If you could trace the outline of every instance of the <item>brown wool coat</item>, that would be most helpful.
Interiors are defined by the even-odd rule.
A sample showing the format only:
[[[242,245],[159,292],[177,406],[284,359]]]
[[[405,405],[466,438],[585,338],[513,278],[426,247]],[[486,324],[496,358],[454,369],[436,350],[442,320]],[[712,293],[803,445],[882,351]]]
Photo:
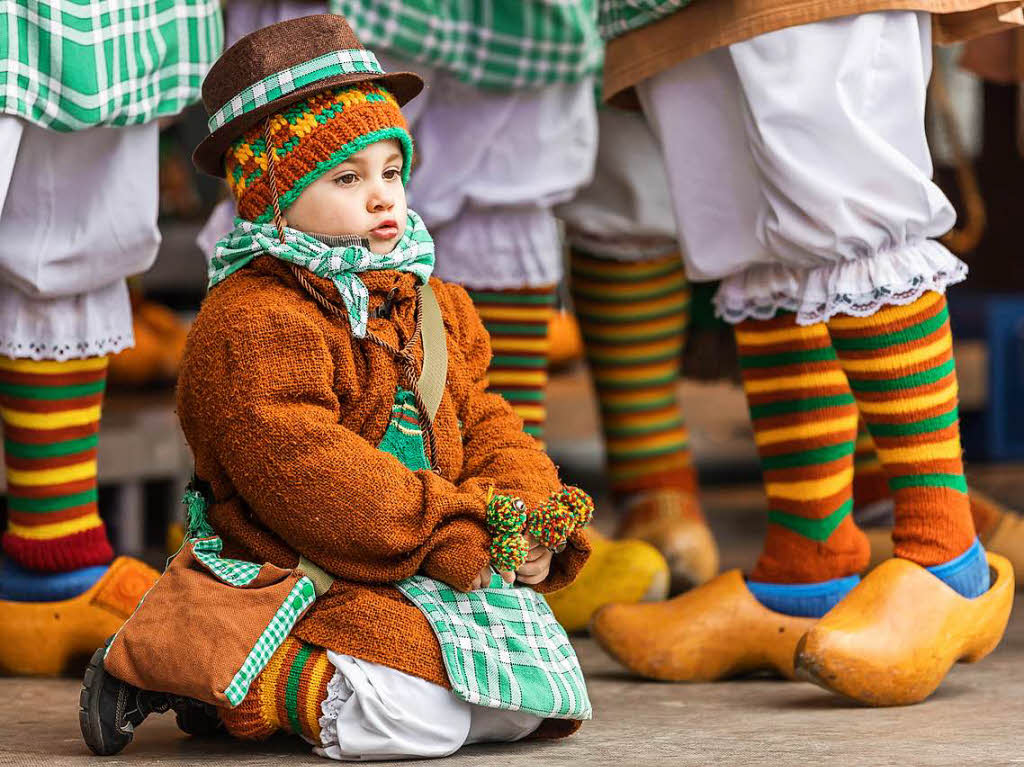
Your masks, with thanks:
[[[1014,28],[1024,24],[1023,1],[997,2],[993,0],[694,0],[690,5],[653,23],[626,33],[607,42],[603,78],[604,100],[624,108],[639,108],[633,86],[685,60],[717,48],[780,29],[823,20],[876,11],[895,10],[925,11],[933,14],[934,42],[944,44],[973,38],[1003,29]]]
[[[440,473],[408,471],[397,459],[375,448],[387,428],[400,372],[392,356],[379,346],[353,338],[346,320],[328,317],[302,290],[286,265],[265,255],[215,287],[205,301],[189,337],[178,387],[178,412],[185,435],[194,453],[197,475],[211,484],[215,500],[209,511],[210,522],[225,542],[224,555],[293,568],[300,552],[338,578],[298,624],[293,634],[306,641],[448,686],[440,649],[424,616],[390,584],[419,572],[465,590],[488,561],[489,536],[484,525],[486,491],[492,485],[536,504],[561,487],[555,467],[502,398],[485,390],[490,341],[465,290],[432,279],[448,336],[449,363],[447,387],[435,421]],[[370,314],[392,288],[397,288],[391,319],[370,318],[369,331],[401,347],[414,331],[415,276],[388,270],[361,275],[370,292]],[[546,592],[568,585],[585,562],[590,547],[579,530],[563,553],[554,556],[550,576],[536,590]],[[311,278],[325,296],[341,301],[330,281]]]

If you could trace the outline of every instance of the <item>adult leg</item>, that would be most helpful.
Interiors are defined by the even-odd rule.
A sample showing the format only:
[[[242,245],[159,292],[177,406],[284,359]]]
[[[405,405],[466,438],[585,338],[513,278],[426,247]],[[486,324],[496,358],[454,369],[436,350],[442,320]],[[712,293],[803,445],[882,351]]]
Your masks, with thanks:
[[[91,652],[119,627],[157,575],[142,563],[123,558],[108,566],[114,556],[96,508],[96,450],[108,355],[132,344],[131,315],[124,277],[149,267],[160,239],[156,227],[156,125],[119,129],[100,128],[72,134],[58,134],[0,117],[0,128],[10,140],[0,141],[5,155],[4,202],[0,220],[0,418],[3,422],[9,515],[2,543],[8,559],[0,576],[0,668],[8,673],[49,674],[61,672],[73,657]],[[77,178],[111,192],[97,195],[68,195],[67,184]]]
[[[797,652],[797,669],[818,683],[865,702],[882,705],[918,701],[931,694],[955,660],[983,658],[1003,634],[1013,576],[1005,560],[989,559],[1000,575],[996,588],[987,591],[989,566],[974,534],[960,460],[950,336],[941,292],[964,276],[964,266],[934,239],[953,223],[951,207],[930,179],[930,161],[923,125],[925,91],[931,62],[930,19],[926,14],[893,12],[867,14],[788,29],[729,47],[741,87],[744,122],[766,205],[757,225],[758,239],[766,245],[772,260],[724,280],[718,299],[723,314],[751,316],[767,308],[794,310],[798,325],[824,322],[862,414],[879,445],[881,461],[896,499],[896,558],[875,570],[807,634]]]

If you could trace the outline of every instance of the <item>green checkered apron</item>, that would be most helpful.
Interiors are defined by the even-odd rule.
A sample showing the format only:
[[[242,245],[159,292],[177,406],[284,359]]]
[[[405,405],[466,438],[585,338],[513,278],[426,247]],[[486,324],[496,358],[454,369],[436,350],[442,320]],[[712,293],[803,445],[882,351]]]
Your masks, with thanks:
[[[67,132],[102,125],[122,126],[148,122],[160,116],[176,114],[198,99],[203,78],[222,50],[223,34],[219,0],[14,0],[0,1],[0,113],[15,115],[44,128]]]
[[[598,72],[603,58],[603,45],[597,29],[595,0],[517,0],[501,3],[490,0],[330,0],[329,9],[344,16],[367,47],[390,53],[450,72],[463,81],[479,87],[497,89],[529,89],[560,83],[577,82]]]
[[[435,579],[418,575],[400,581],[395,586],[424,614],[437,638],[454,694],[468,703],[493,708],[521,711],[548,718],[589,719],[593,713],[577,656],[563,628],[558,624],[544,598],[531,588],[507,584],[495,572],[489,587],[464,594]],[[395,456],[410,470],[429,470],[414,394],[400,388],[396,394],[391,421],[378,448]]]
[[[611,40],[628,32],[655,22],[688,6],[693,0],[645,0],[641,3],[634,0],[598,0],[598,26],[604,40]]]

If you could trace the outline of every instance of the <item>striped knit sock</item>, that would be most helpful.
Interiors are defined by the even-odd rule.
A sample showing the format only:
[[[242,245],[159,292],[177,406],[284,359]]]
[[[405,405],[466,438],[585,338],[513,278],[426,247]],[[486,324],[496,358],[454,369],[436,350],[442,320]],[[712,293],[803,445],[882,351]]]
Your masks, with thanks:
[[[647,261],[628,262],[597,258],[574,250],[571,255],[572,294],[599,403],[611,485],[617,495],[659,487],[679,488],[693,493],[696,489],[696,476],[677,392],[681,358],[689,319],[690,291],[678,253]]]
[[[976,538],[964,476],[958,424],[957,383],[945,296],[930,291],[910,305],[888,307],[869,317],[837,317],[827,322],[835,348],[874,440],[894,498],[894,554],[927,567],[945,565],[971,550]],[[969,563],[973,573],[957,572],[958,585],[945,578],[956,589],[972,597],[988,588],[988,571],[983,554]]]
[[[853,497],[855,510],[860,509],[890,498],[890,493],[882,465],[878,457],[874,442],[865,422],[861,419],[858,423],[854,457]]]
[[[0,418],[3,424],[8,513],[7,529],[3,536],[3,551],[24,569],[54,573],[63,573],[109,563],[114,556],[97,509],[96,454],[100,414],[106,380],[107,358],[94,358],[61,362],[0,358]]]
[[[471,297],[490,336],[493,356],[488,375],[490,390],[503,396],[524,423],[525,431],[543,443],[543,431],[546,419],[546,392],[548,376],[548,324],[554,310],[555,286],[502,291],[470,291]]]
[[[764,549],[751,576],[751,591],[771,608],[791,614],[814,616],[824,614],[857,582],[854,576],[868,565],[869,543],[851,519],[854,444],[857,426],[857,407],[824,325],[797,326],[793,314],[783,313],[770,321],[746,320],[735,328],[744,384],[761,461],[769,509],[769,522]],[[803,584],[802,588],[778,589],[775,584]],[[773,587],[758,592],[757,583],[773,583]]]
[[[237,707],[229,709],[220,709],[220,716],[230,734],[241,739],[263,740],[279,730],[302,735],[319,744],[321,730],[320,726],[321,704],[327,697],[327,688],[335,670],[328,659],[326,650],[289,636],[271,658],[267,665],[251,685],[248,694]]]
[[[858,425],[858,432],[855,456],[854,497],[854,515],[859,524],[863,524],[857,514],[861,509],[883,500],[891,501],[892,497],[882,464],[878,457],[874,442],[865,423],[862,419]],[[1008,510],[1005,506],[977,491],[969,488],[968,495],[972,518],[976,531],[983,541]],[[892,517],[891,512],[884,515],[878,522],[873,514],[864,524],[869,524],[892,526]]]

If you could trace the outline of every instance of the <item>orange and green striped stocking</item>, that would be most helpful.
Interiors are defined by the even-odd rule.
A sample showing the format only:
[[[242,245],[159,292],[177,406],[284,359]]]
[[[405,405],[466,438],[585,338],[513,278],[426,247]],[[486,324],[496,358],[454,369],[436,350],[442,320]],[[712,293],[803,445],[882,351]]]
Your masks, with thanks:
[[[599,404],[612,490],[619,495],[660,487],[671,487],[693,492],[697,485],[688,436],[677,395],[681,358],[689,322],[690,291],[679,254],[641,261],[615,261],[575,251],[571,255],[572,295]]]
[[[988,571],[972,519],[962,461],[958,422],[957,385],[946,299],[941,293],[929,292],[908,306],[889,306],[868,317],[838,316],[827,322],[832,341],[874,441],[894,499],[894,554],[929,568],[947,568],[938,573],[951,587],[971,597],[988,589]]]
[[[854,444],[857,428],[857,407],[824,325],[797,326],[793,313],[782,313],[771,321],[749,320],[737,325],[735,332],[743,378],[768,499],[769,523],[763,550],[748,583],[755,596],[772,609],[794,615],[820,616],[841,599],[857,582],[856,576],[869,562],[868,540],[851,519]]]
[[[220,709],[220,716],[230,734],[241,739],[262,740],[280,730],[305,736],[319,744],[321,731],[319,721],[322,703],[327,697],[327,688],[334,672],[325,649],[288,636],[251,685],[248,694],[237,707]]]
[[[548,325],[554,310],[555,286],[517,290],[491,291],[473,290],[470,295],[490,336],[493,356],[488,374],[489,389],[503,396],[523,422],[525,431],[543,443],[543,432],[546,419],[546,393],[548,377]]]
[[[854,517],[860,526],[892,526],[892,499],[885,473],[876,451],[875,444],[862,418],[859,422],[855,457],[854,496]],[[968,498],[975,529],[983,541],[1009,510],[996,500],[969,488]],[[874,513],[870,506],[886,500],[887,512],[880,516]],[[863,509],[867,509],[866,518],[860,516]]]
[[[3,539],[3,550],[12,560],[26,570],[50,573],[64,573],[109,563],[114,556],[97,509],[96,459],[100,414],[106,381],[107,357],[64,361],[38,361],[0,357],[0,419],[3,423],[4,459],[6,472],[8,520]]]

